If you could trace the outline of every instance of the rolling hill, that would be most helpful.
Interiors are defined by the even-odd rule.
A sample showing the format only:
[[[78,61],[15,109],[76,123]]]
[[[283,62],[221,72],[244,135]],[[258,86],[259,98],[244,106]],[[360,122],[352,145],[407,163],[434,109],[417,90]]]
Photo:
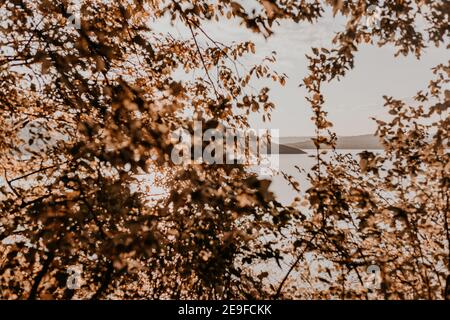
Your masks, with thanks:
[[[337,142],[336,149],[381,149],[383,148],[379,140],[376,136],[369,134],[364,135],[352,136],[339,136]],[[302,150],[303,149],[317,149],[311,139],[313,137],[280,137],[280,145],[281,145]],[[330,147],[323,146],[324,149]],[[281,148],[280,151],[281,154]]]

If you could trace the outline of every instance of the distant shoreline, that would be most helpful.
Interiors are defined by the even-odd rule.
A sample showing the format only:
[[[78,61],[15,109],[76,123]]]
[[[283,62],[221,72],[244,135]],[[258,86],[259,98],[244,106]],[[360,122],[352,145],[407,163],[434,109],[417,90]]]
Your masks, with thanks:
[[[378,150],[382,150],[383,147],[378,137],[369,133],[364,135],[352,136],[341,136],[337,138],[336,149],[344,149],[351,150],[355,149],[359,150],[364,149]],[[305,150],[316,149],[311,137],[280,137],[280,145],[293,148],[300,150]],[[331,147],[327,145],[322,145],[321,148],[324,149],[331,149]]]

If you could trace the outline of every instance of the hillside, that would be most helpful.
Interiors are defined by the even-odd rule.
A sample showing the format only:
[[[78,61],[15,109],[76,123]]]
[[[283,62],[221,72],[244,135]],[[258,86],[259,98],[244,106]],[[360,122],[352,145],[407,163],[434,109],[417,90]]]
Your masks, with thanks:
[[[370,134],[365,135],[351,136],[344,136],[338,137],[336,148],[339,149],[382,149],[382,145],[379,141],[378,137]],[[280,141],[282,145],[299,149],[314,149],[316,148],[310,137],[281,137]],[[324,145],[323,148],[327,148]]]
[[[279,144],[278,147],[278,154],[306,154],[306,152],[300,149],[295,146],[287,145],[283,144]],[[271,152],[270,147],[268,151],[269,153]]]

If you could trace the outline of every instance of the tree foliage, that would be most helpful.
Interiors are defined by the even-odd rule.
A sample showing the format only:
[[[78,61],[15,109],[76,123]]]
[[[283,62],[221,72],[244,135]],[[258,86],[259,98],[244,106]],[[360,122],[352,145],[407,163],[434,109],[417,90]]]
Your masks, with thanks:
[[[327,161],[320,151],[322,144],[334,145],[335,138],[323,107],[322,83],[342,78],[354,65],[354,54],[360,44],[394,45],[400,54],[420,56],[426,45],[447,45],[449,1],[320,1],[258,0],[252,10],[237,1],[184,0],[82,1],[79,28],[72,26],[69,0],[0,0],[0,136],[0,160],[3,179],[0,188],[0,240],[15,239],[0,245],[0,297],[9,299],[116,298],[371,298],[444,298],[450,290],[449,263],[449,101],[448,80],[450,65],[437,66],[427,92],[421,92],[415,97],[420,106],[410,106],[391,97],[384,98],[392,116],[391,122],[378,121],[378,132],[386,151],[382,155],[363,152],[359,163],[349,156],[336,156]],[[281,205],[268,189],[270,182],[251,174],[244,165],[171,164],[170,155],[174,145],[169,133],[181,128],[193,131],[193,119],[203,122],[205,129],[222,125],[234,128],[246,127],[249,114],[259,112],[266,120],[275,106],[266,87],[255,89],[251,84],[254,79],[268,78],[283,85],[286,79],[271,68],[276,56],[270,56],[247,70],[239,60],[256,52],[252,40],[225,45],[209,36],[205,25],[235,18],[243,27],[267,37],[273,36],[273,25],[285,19],[300,23],[315,23],[328,8],[348,21],[343,31],[336,34],[331,48],[314,48],[308,57],[310,74],[304,79],[316,126],[317,164],[309,176],[311,185],[304,200],[307,208]],[[364,286],[363,274],[371,262],[381,265],[382,287],[371,292]],[[382,15],[379,28],[368,31],[363,22],[369,5],[379,5]],[[69,266],[82,265],[84,283],[78,291],[67,288]],[[277,265],[282,259],[291,263],[280,281],[271,280],[272,269],[260,272],[260,266]],[[158,31],[158,24],[167,20],[186,29],[188,38]],[[147,189],[137,177],[144,174],[158,177]],[[155,183],[168,191],[164,198],[151,197]],[[310,259],[318,262],[317,270],[311,272]],[[178,77],[181,71],[194,76],[189,79]],[[426,28],[417,27],[418,20],[425,21]]]

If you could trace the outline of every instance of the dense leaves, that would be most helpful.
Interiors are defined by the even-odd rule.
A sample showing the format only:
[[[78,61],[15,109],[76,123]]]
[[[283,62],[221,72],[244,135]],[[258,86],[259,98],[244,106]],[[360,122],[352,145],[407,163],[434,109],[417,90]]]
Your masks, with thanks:
[[[426,45],[445,45],[449,31],[449,1],[392,1],[382,2],[380,27],[369,31],[363,22],[368,7],[377,1],[305,1],[259,0],[250,9],[240,1],[145,1],[82,1],[79,26],[74,25],[69,1],[0,0],[0,161],[3,178],[0,182],[0,297],[8,299],[115,298],[369,298],[444,298],[450,290],[449,265],[449,93],[447,87],[450,65],[439,65],[427,91],[417,95],[420,106],[409,106],[388,96],[385,103],[393,117],[389,123],[379,121],[378,133],[386,150],[383,155],[363,152],[359,163],[349,156],[337,156],[328,161],[321,154],[321,145],[334,145],[335,138],[323,107],[322,83],[343,77],[354,65],[354,54],[360,44],[394,45],[400,54],[419,56]],[[311,186],[301,206],[282,206],[268,190],[269,181],[259,179],[242,165],[215,165],[193,164],[176,166],[169,160],[173,144],[169,134],[180,128],[192,130],[193,120],[245,128],[249,113],[260,112],[266,120],[274,107],[267,87],[255,89],[251,84],[254,79],[267,78],[284,85],[286,78],[271,69],[275,55],[248,69],[239,64],[240,57],[256,53],[252,41],[224,44],[210,37],[204,25],[236,18],[243,27],[270,38],[274,24],[286,19],[301,23],[315,23],[327,7],[348,19],[345,30],[335,35],[333,48],[314,48],[308,57],[310,74],[304,79],[317,130],[317,164],[309,175]],[[370,293],[362,276],[370,263],[381,266],[383,285]],[[83,284],[77,291],[67,287],[69,267],[82,266]],[[184,29],[189,37],[177,37],[158,29],[166,20]],[[156,185],[167,191],[163,198],[153,195]],[[418,19],[427,23],[423,30],[416,27]],[[282,261],[288,261],[289,269],[280,271]]]

